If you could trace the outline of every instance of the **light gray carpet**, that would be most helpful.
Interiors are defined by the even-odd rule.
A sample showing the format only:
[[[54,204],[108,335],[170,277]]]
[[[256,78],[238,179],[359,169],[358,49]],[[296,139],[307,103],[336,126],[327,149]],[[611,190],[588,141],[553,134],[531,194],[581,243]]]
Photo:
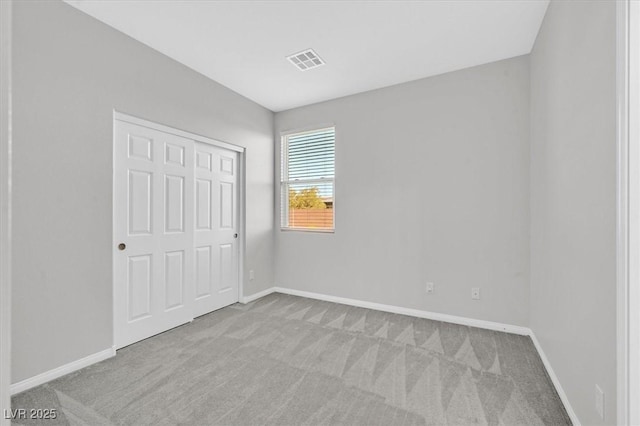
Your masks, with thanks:
[[[58,408],[58,419],[41,424],[209,425],[412,425],[433,424],[552,425],[571,424],[529,337],[520,336],[273,293],[248,305],[237,304],[198,318],[194,322],[122,349],[113,358],[13,397],[13,408]],[[28,419],[15,424],[33,424]]]

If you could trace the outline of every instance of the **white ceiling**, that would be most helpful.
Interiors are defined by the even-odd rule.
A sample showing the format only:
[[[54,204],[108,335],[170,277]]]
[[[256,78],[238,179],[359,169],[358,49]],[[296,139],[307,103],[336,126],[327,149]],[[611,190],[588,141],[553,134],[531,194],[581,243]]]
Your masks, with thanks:
[[[351,1],[241,1],[67,0],[71,5],[241,94],[274,111],[279,111],[529,53],[533,45],[549,0]],[[286,60],[286,56],[308,48],[314,49],[327,64],[302,73]]]

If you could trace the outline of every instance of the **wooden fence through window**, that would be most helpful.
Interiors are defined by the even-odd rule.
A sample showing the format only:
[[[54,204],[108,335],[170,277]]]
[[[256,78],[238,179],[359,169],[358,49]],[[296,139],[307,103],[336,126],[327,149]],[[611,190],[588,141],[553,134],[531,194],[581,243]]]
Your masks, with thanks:
[[[305,228],[328,229],[333,229],[333,208],[328,208],[326,209],[289,209],[289,227],[294,228]]]

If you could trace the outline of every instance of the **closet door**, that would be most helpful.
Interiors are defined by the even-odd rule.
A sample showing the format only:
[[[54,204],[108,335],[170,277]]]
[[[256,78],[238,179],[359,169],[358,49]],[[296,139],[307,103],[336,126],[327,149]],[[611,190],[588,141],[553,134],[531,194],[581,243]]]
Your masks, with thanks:
[[[195,196],[196,200],[195,229],[195,305],[194,315],[198,316],[237,302],[239,297],[238,250],[238,153],[196,141],[195,150]]]
[[[114,159],[114,334],[116,347],[120,348],[190,321],[194,315],[194,215],[194,141],[145,127],[115,120]]]

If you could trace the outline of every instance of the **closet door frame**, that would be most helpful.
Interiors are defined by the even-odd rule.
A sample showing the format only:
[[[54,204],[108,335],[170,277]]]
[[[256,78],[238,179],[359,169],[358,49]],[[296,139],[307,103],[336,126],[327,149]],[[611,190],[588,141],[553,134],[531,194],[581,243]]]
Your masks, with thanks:
[[[608,421],[623,425],[640,425],[640,342],[640,83],[640,2],[632,0],[621,0],[616,3],[617,19],[616,91],[617,97],[617,256],[617,419]]]
[[[114,247],[120,242],[115,239],[115,211],[116,205],[115,194],[116,160],[115,153],[116,135],[115,128],[118,121],[146,127],[151,129],[193,140],[194,148],[197,141],[238,153],[238,178],[237,193],[238,207],[236,215],[238,226],[238,301],[242,301],[244,292],[244,268],[246,248],[245,232],[246,228],[245,199],[246,165],[245,148],[240,146],[161,124],[118,111],[113,109],[113,120],[112,183],[112,243]],[[115,345],[116,309],[115,300],[112,300],[112,321],[113,327],[112,344]],[[112,296],[115,291],[115,260],[112,256]]]

